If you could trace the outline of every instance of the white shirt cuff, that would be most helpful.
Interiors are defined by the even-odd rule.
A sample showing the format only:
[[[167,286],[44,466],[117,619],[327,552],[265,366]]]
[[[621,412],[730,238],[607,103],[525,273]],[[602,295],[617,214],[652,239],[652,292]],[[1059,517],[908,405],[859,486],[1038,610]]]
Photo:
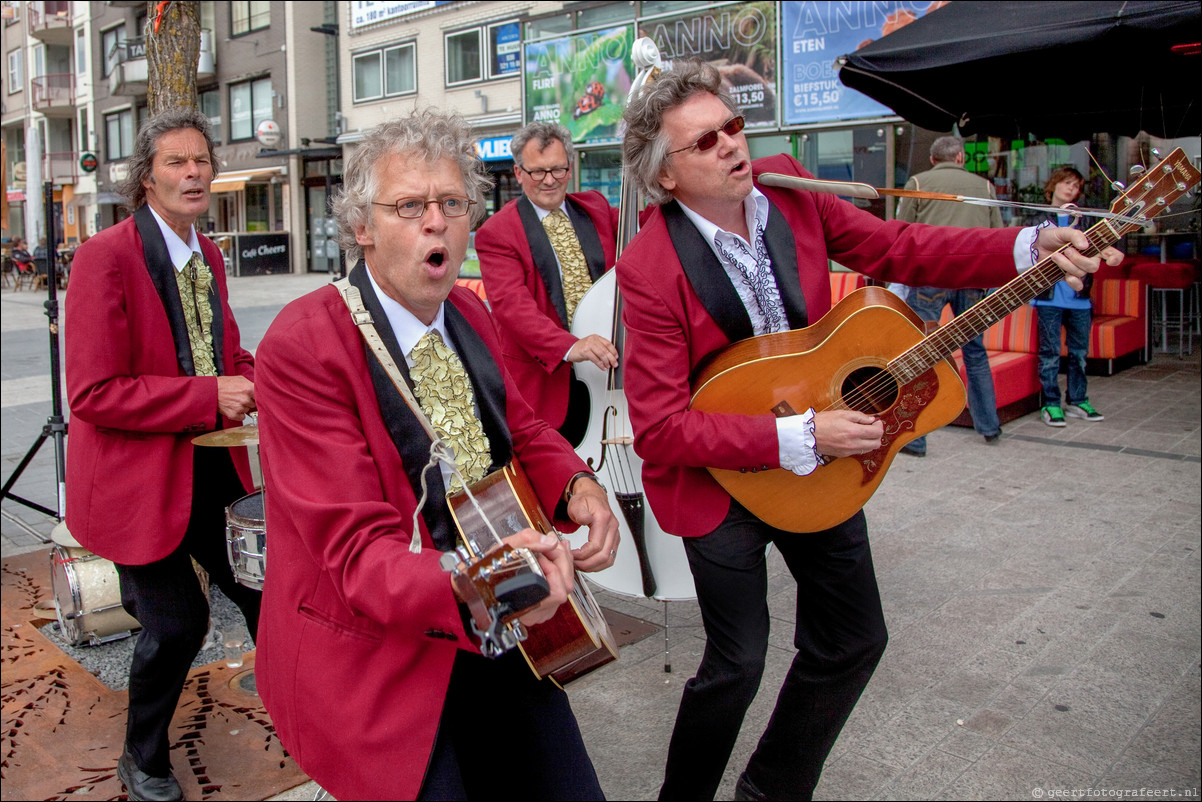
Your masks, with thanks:
[[[804,414],[776,418],[780,466],[799,476],[805,476],[812,472],[821,462],[816,450],[816,443],[814,435],[814,409],[809,409]]]
[[[1038,260],[1038,251],[1035,243],[1040,229],[1051,224],[1046,222],[1038,226],[1025,227],[1021,229],[1014,244],[1013,255],[1017,271],[1021,273],[1031,268]]]

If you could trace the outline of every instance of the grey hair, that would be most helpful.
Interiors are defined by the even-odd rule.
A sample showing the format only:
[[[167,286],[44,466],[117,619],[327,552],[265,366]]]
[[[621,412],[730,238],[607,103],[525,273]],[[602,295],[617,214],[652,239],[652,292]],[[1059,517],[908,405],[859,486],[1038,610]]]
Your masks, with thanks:
[[[520,130],[511,140],[510,149],[513,160],[516,166],[522,166],[522,152],[527,144],[532,140],[537,142],[539,151],[545,150],[553,141],[558,141],[565,147],[569,168],[574,164],[574,150],[571,134],[565,126],[559,124],[546,122],[535,122],[529,124]]]
[[[345,161],[342,188],[333,201],[332,210],[338,225],[338,238],[351,265],[363,259],[363,250],[356,240],[356,229],[372,227],[371,207],[379,190],[379,178],[376,167],[381,160],[393,155],[406,156],[414,161],[431,162],[449,158],[461,171],[467,197],[474,202],[470,212],[470,223],[474,226],[485,215],[484,194],[492,185],[492,179],[485,173],[476,151],[470,125],[458,114],[427,109],[415,111],[407,117],[383,123],[370,131]]]
[[[943,162],[954,161],[958,155],[964,152],[964,141],[953,135],[946,135],[938,138],[931,144],[930,155],[931,160],[938,163]]]
[[[642,91],[638,97],[630,101],[623,115],[626,130],[622,145],[626,177],[644,193],[648,203],[661,204],[668,202],[672,196],[659,184],[659,177],[669,156],[670,143],[663,130],[663,118],[667,112],[683,104],[695,95],[706,92],[719,98],[733,115],[739,114],[739,108],[721,86],[721,77],[717,69],[707,63],[696,60],[676,60],[671,70],[664,71],[657,80]]]
[[[214,148],[214,143],[208,118],[195,107],[179,107],[162,112],[146,120],[140,128],[135,140],[133,152],[127,162],[128,170],[127,178],[120,184],[119,191],[126,199],[128,208],[135,210],[144,205],[146,193],[144,182],[152,179],[153,162],[158,150],[158,141],[164,135],[181,129],[195,129],[204,137],[208,151],[213,178],[219,174],[219,167]]]

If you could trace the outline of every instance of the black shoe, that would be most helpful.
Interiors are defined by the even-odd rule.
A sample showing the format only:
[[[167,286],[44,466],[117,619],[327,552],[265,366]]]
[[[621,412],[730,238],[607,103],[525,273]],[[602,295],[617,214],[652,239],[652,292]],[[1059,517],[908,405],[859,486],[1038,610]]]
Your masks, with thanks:
[[[750,780],[745,772],[740,775],[736,784],[734,794],[734,799],[737,802],[764,802],[768,799]]]
[[[177,780],[170,773],[165,777],[154,777],[139,769],[129,752],[125,751],[119,761],[117,768],[118,777],[124,785],[130,800],[144,800],[148,802],[171,802],[184,799],[182,790]]]
[[[1001,433],[999,432],[992,435],[985,435],[984,438],[985,443],[989,445],[995,445],[999,443]]]
[[[900,452],[912,456],[920,458],[924,458],[926,454],[925,450],[920,451],[912,447],[912,444],[907,444],[901,447]]]

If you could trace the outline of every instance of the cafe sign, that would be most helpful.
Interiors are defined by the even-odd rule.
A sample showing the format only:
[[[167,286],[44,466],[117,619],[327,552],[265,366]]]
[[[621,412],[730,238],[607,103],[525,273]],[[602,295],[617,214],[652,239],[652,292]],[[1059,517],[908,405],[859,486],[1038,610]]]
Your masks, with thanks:
[[[95,154],[88,152],[81,155],[79,162],[81,169],[86,173],[92,173],[98,168],[98,159]]]

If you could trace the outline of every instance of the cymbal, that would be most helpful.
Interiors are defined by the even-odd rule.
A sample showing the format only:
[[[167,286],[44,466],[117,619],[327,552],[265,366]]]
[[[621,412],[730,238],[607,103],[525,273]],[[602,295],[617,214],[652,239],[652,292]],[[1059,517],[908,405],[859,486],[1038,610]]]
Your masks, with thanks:
[[[210,432],[192,439],[192,443],[199,446],[220,447],[237,447],[251,445],[257,445],[259,441],[259,430],[257,424],[248,424],[242,426]]]

